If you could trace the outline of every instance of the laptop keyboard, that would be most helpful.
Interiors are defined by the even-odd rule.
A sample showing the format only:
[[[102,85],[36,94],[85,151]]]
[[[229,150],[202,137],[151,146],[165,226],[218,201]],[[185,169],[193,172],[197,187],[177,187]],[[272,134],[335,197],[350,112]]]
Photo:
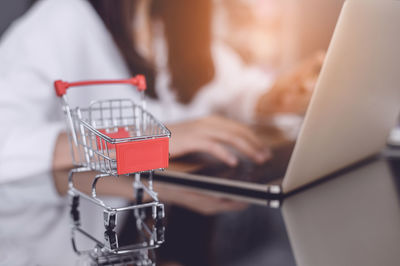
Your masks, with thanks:
[[[294,143],[290,143],[278,147],[273,150],[273,156],[270,160],[263,164],[257,164],[247,158],[240,158],[238,165],[235,167],[231,167],[219,161],[208,159],[204,167],[191,173],[195,174],[226,179],[255,183],[265,184],[277,179],[282,178],[285,174],[292,152],[294,147]]]

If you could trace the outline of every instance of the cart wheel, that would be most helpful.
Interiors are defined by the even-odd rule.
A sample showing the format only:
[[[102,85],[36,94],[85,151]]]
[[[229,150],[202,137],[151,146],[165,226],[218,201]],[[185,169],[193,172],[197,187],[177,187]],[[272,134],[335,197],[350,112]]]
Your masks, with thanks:
[[[71,209],[70,214],[70,216],[75,226],[76,225],[80,225],[80,213],[77,209],[73,210],[75,209]]]
[[[69,198],[71,198],[70,201],[70,205],[71,209],[76,209],[79,207],[79,203],[80,197],[78,195],[74,195]]]
[[[105,241],[109,249],[110,248],[112,250],[118,249],[117,236],[115,231],[110,231],[108,230],[104,232],[104,235]]]
[[[137,193],[135,193],[136,195],[136,204],[142,204],[143,202],[143,198],[144,192],[143,188],[137,188],[135,192]]]
[[[103,215],[104,217],[104,225],[106,230],[109,231],[113,231],[115,229],[116,225],[116,215],[115,213],[111,213],[107,211],[104,211]]]
[[[70,216],[72,220],[75,225],[79,225],[80,223],[80,213],[78,209],[79,205],[79,196],[74,195],[74,196],[71,197],[70,210]]]
[[[165,217],[164,206],[162,205],[158,205],[156,208],[156,215],[155,219],[160,220],[164,218]]]
[[[156,236],[156,243],[158,244],[162,244],[165,240],[165,227],[163,223],[163,220],[159,219],[157,219],[155,224]]]

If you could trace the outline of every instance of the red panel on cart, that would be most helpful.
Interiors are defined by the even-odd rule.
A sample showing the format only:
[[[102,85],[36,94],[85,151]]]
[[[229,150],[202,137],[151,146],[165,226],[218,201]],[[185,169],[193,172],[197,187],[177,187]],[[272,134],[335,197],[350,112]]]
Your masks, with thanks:
[[[169,152],[169,138],[165,137],[163,138],[152,139],[146,140],[129,142],[116,144],[117,172],[119,175],[162,168],[168,168]]]
[[[115,132],[108,132],[104,129],[101,129],[98,131],[106,135],[111,138],[115,139],[124,138],[129,138],[130,136],[129,132],[125,129],[125,128],[121,127],[117,129],[119,130]],[[97,144],[100,150],[101,146],[105,151],[105,143],[107,143],[107,148],[110,149],[114,149],[115,147],[115,145],[105,141],[104,140],[101,144],[102,139],[96,136]]]

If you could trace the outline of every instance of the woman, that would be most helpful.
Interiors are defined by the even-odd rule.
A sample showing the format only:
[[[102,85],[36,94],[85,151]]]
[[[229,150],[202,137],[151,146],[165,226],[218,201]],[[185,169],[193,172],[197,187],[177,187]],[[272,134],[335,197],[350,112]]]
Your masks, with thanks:
[[[2,240],[19,235],[24,239],[28,236],[38,240],[38,235],[25,235],[26,220],[37,226],[58,218],[60,208],[65,205],[61,198],[57,197],[53,185],[53,180],[58,193],[65,194],[67,188],[65,172],[72,167],[62,112],[52,87],[53,81],[60,78],[68,81],[98,79],[121,79],[140,73],[146,74],[149,87],[148,109],[166,124],[172,132],[170,151],[172,158],[196,151],[208,152],[232,166],[238,161],[227,146],[231,146],[258,162],[266,161],[270,155],[268,149],[262,145],[249,128],[216,114],[221,114],[248,122],[278,112],[303,112],[311,94],[304,85],[314,78],[314,61],[308,62],[302,70],[278,80],[275,86],[271,86],[271,78],[253,69],[245,68],[238,57],[226,47],[211,40],[211,1],[159,0],[149,1],[70,0],[66,1],[44,0],[38,2],[6,32],[0,43],[0,122],[2,126],[0,133],[0,193],[5,203],[0,210],[2,220],[10,230],[8,235],[2,235]],[[128,98],[138,100],[138,96],[131,87],[78,88],[69,90],[69,101],[76,106],[85,106],[91,99]],[[158,189],[161,199],[208,213],[234,207],[227,202],[212,203],[209,198],[201,197],[192,192],[185,194],[190,200],[176,199],[176,189],[165,186]],[[122,176],[117,183],[114,179],[107,179],[99,188],[103,194],[132,198],[131,179]],[[46,215],[40,216],[25,209],[34,202],[40,202],[46,206]],[[88,190],[93,175],[76,179],[83,190]],[[35,256],[39,256],[35,246],[24,249],[17,243],[21,254],[28,250]],[[37,182],[34,176],[40,176],[41,183]],[[41,216],[46,222],[38,221]]]
[[[73,167],[61,111],[51,84],[55,80],[61,78],[68,81],[98,79],[119,79],[141,73],[146,75],[149,89],[148,109],[168,126],[172,133],[170,152],[172,158],[192,152],[207,152],[230,165],[236,165],[237,159],[229,145],[259,163],[270,158],[270,153],[249,128],[217,114],[249,122],[279,112],[304,112],[311,94],[310,89],[318,73],[321,59],[311,60],[289,75],[278,79],[273,87],[270,77],[255,69],[244,67],[237,55],[221,44],[211,40],[211,0],[189,2],[184,0],[154,1],[143,0],[133,1],[84,0],[54,1],[47,0],[38,2],[6,32],[0,45],[0,123],[7,129],[0,132],[2,143],[0,147],[0,183],[19,180],[51,172],[57,173]],[[112,91],[108,88],[82,88],[69,90],[69,98],[72,105],[85,106],[92,99],[119,98],[139,99],[137,93],[129,87],[115,87]],[[67,188],[64,174],[54,174],[57,192],[64,194]],[[105,194],[123,194],[119,188],[113,189],[114,185],[105,187]]]
[[[62,114],[51,85],[54,80],[61,78],[68,81],[98,79],[121,79],[140,73],[145,74],[149,87],[148,109],[172,130],[170,153],[172,158],[192,152],[207,152],[230,165],[234,165],[238,162],[230,146],[259,163],[270,158],[270,152],[257,138],[250,129],[221,115],[249,122],[275,113],[288,112],[303,113],[311,94],[310,89],[318,73],[321,59],[312,59],[289,75],[279,78],[272,86],[272,78],[255,69],[244,67],[238,56],[225,46],[211,39],[211,0],[190,2],[182,0],[161,1],[132,0],[84,0],[54,1],[38,2],[6,32],[0,45],[0,122],[7,129],[0,132],[3,143],[0,147],[0,183],[23,179],[52,171],[56,173],[73,167],[69,153],[69,147]],[[111,92],[109,88],[76,88],[69,91],[70,102],[75,106],[85,106],[92,99],[121,98],[139,99],[137,93],[128,87],[115,87]],[[61,194],[66,193],[65,174],[55,176],[55,185]],[[104,193],[116,193],[108,187]]]
[[[304,112],[310,93],[296,86],[303,82],[297,77],[283,79],[287,83],[292,82],[288,91],[286,83],[268,91],[272,79],[253,69],[244,68],[236,55],[220,44],[211,43],[211,1],[196,1],[189,4],[184,0],[164,1],[153,1],[153,6],[148,5],[152,1],[140,1],[74,0],[70,1],[40,1],[5,34],[0,49],[1,63],[1,88],[3,96],[0,102],[2,124],[8,128],[0,133],[4,141],[0,151],[0,182],[17,179],[51,170],[71,168],[72,163],[68,154],[68,147],[59,105],[51,88],[51,82],[56,79],[74,80],[123,78],[138,73],[145,73],[149,84],[149,93],[153,98],[147,107],[158,118],[167,123],[172,132],[170,156],[175,157],[194,151],[206,151],[231,165],[236,164],[237,158],[226,147],[226,143],[260,163],[269,157],[269,153],[249,129],[232,121],[212,114],[221,113],[247,121],[254,119],[257,114],[268,115],[274,112],[289,111]],[[90,99],[110,98],[110,92],[103,89],[71,91],[70,102],[83,105]],[[114,95],[137,99],[137,95],[128,88],[118,88]],[[136,40],[153,44],[147,53]],[[135,34],[133,23],[145,31]],[[150,36],[149,32],[153,33],[153,42],[144,36]],[[20,171],[20,164],[24,163],[24,172]],[[146,14],[152,15],[154,19],[146,18]],[[154,21],[152,26],[144,27]]]

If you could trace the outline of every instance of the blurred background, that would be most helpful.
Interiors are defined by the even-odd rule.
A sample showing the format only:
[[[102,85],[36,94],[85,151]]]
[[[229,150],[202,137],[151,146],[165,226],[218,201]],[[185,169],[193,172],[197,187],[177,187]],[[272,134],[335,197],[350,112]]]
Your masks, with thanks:
[[[335,26],[342,5],[344,0],[328,0],[324,1],[310,0],[215,0],[215,33],[217,38],[221,38],[238,52],[247,63],[259,65],[266,68],[279,69],[284,70],[300,60],[308,57],[318,50],[326,50]]]
[[[0,36],[2,35],[11,22],[20,16],[28,9],[30,5],[30,1],[28,0],[5,0],[0,2]]]
[[[287,69],[300,60],[310,56],[315,51],[327,49],[339,13],[344,0],[326,0],[322,1],[316,0],[214,0],[214,37],[223,41],[236,50],[247,64],[257,65],[269,71],[278,71]],[[24,13],[30,6],[30,0],[2,0],[0,4],[0,37],[13,21]]]

